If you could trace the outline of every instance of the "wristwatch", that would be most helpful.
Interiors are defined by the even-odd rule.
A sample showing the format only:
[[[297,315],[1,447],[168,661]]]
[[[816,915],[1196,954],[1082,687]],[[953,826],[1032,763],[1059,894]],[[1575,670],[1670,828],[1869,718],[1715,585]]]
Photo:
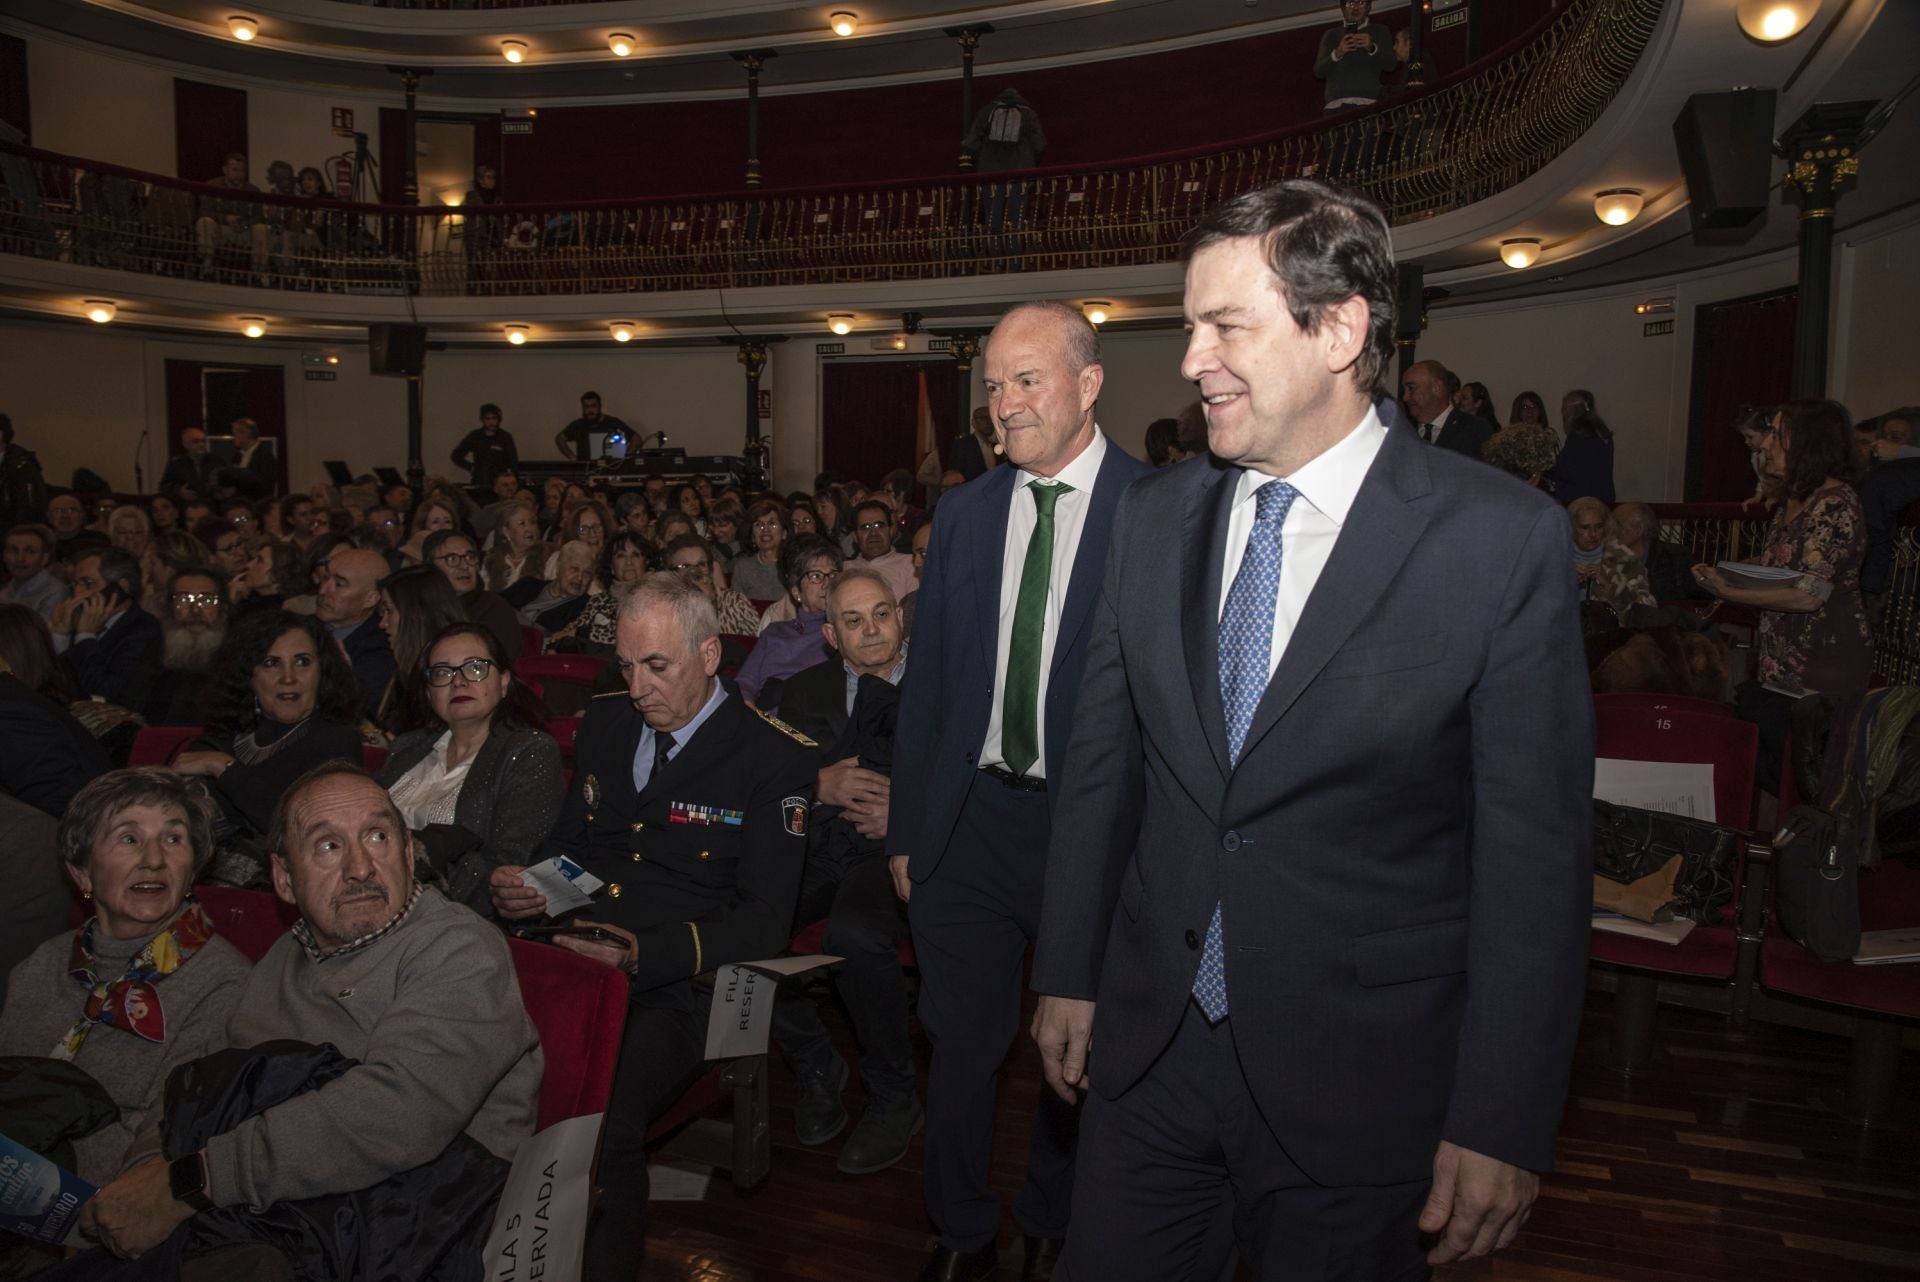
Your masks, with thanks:
[[[169,1165],[169,1184],[172,1197],[199,1212],[211,1210],[215,1207],[207,1193],[207,1169],[203,1151],[197,1151],[172,1161]]]

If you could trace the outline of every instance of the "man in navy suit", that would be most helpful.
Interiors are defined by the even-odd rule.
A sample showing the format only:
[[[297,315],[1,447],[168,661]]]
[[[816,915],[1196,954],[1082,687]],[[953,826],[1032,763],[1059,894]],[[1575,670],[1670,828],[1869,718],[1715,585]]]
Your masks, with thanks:
[[[1486,420],[1455,407],[1447,381],[1447,370],[1436,361],[1421,361],[1409,366],[1402,378],[1402,391],[1405,408],[1422,440],[1479,459],[1486,443],[1495,433],[1496,427]]]
[[[1052,805],[1051,782],[1059,777],[1117,505],[1125,486],[1150,470],[1111,442],[1094,421],[1103,376],[1096,333],[1078,312],[1056,302],[1010,309],[987,341],[984,369],[990,410],[1004,437],[1008,462],[944,496],[923,575],[898,720],[888,840],[896,889],[906,900],[922,984],[919,1014],[934,1048],[927,1107],[925,1196],[940,1238],[921,1278],[946,1282],[995,1277],[1000,1208],[988,1179],[998,1070],[1018,1030],[1023,958],[1037,930]],[[1014,1211],[1027,1239],[1023,1277],[1048,1278],[1066,1230],[1073,1177],[1074,1109],[1043,1089],[1029,1148],[1027,1179]]]
[[[1367,201],[1312,182],[1289,182],[1227,202],[1189,236],[1185,308],[1192,335],[1182,369],[1206,402],[1210,456],[1152,474],[1123,498],[1056,807],[1033,985],[1043,996],[1033,1024],[1048,1078],[1064,1095],[1091,1086],[1082,1123],[1077,1210],[1059,1275],[1079,1282],[1217,1278],[1226,1262],[1225,1221],[1256,1277],[1386,1282],[1505,1246],[1523,1221],[1551,1159],[1581,1007],[1590,905],[1589,817],[1593,740],[1565,517],[1547,498],[1492,469],[1420,443],[1381,392],[1392,349],[1395,279],[1385,218]]]

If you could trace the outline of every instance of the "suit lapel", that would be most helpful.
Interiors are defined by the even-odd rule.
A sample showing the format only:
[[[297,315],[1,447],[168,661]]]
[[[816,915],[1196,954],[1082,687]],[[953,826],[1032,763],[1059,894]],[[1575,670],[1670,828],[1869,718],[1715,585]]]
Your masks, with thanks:
[[[1263,736],[1273,728],[1345,640],[1370,613],[1415,546],[1428,521],[1426,515],[1409,506],[1409,500],[1428,493],[1428,469],[1418,436],[1390,429],[1366,477],[1279,664],[1255,712],[1239,759],[1246,762]]]
[[[991,678],[996,666],[1000,600],[1009,499],[1016,468],[1008,465],[995,468],[987,475],[981,500],[982,514],[976,523],[977,535],[973,542],[975,592],[978,621],[976,636],[983,648],[984,667]]]
[[[1205,477],[1188,501],[1182,535],[1181,583],[1182,592],[1180,613],[1188,674],[1203,733],[1223,778],[1230,774],[1218,661],[1218,606],[1232,501],[1241,470],[1210,459],[1205,466]]]
[[[1057,674],[1074,641],[1085,624],[1102,587],[1106,558],[1111,538],[1113,513],[1127,484],[1119,448],[1110,441],[1098,473],[1078,545],[1060,617],[1049,678]]]

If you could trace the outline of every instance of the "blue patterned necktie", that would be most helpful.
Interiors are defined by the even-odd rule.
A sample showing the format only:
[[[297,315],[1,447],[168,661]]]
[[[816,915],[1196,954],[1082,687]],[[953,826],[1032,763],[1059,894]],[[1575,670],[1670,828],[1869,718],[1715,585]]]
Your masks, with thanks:
[[[1257,707],[1269,682],[1273,624],[1282,563],[1282,527],[1298,491],[1283,481],[1271,481],[1255,491],[1256,513],[1242,560],[1231,587],[1219,625],[1219,678],[1231,764],[1236,764]],[[1217,903],[1208,927],[1192,992],[1204,1015],[1215,1025],[1228,1014],[1221,908]]]

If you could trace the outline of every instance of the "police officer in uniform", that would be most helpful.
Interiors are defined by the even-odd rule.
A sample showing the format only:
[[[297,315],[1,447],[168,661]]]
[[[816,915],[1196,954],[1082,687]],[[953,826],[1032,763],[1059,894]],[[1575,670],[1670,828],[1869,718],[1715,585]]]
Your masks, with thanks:
[[[645,1129],[702,1073],[709,990],[695,985],[694,977],[722,965],[777,956],[788,940],[804,863],[806,822],[818,763],[814,742],[752,708],[716,674],[720,661],[717,615],[707,596],[682,576],[663,572],[640,579],[621,602],[616,624],[616,656],[627,690],[595,700],[578,731],[574,783],[542,857],[566,854],[607,884],[574,924],[593,924],[619,937],[615,945],[562,934],[556,943],[621,968],[630,975],[632,996],[598,1170],[604,1193],[588,1230],[586,1282],[633,1282],[642,1259],[647,1186]],[[522,881],[519,866],[505,866],[491,876],[492,899],[500,917],[521,922],[544,914],[545,898]]]

